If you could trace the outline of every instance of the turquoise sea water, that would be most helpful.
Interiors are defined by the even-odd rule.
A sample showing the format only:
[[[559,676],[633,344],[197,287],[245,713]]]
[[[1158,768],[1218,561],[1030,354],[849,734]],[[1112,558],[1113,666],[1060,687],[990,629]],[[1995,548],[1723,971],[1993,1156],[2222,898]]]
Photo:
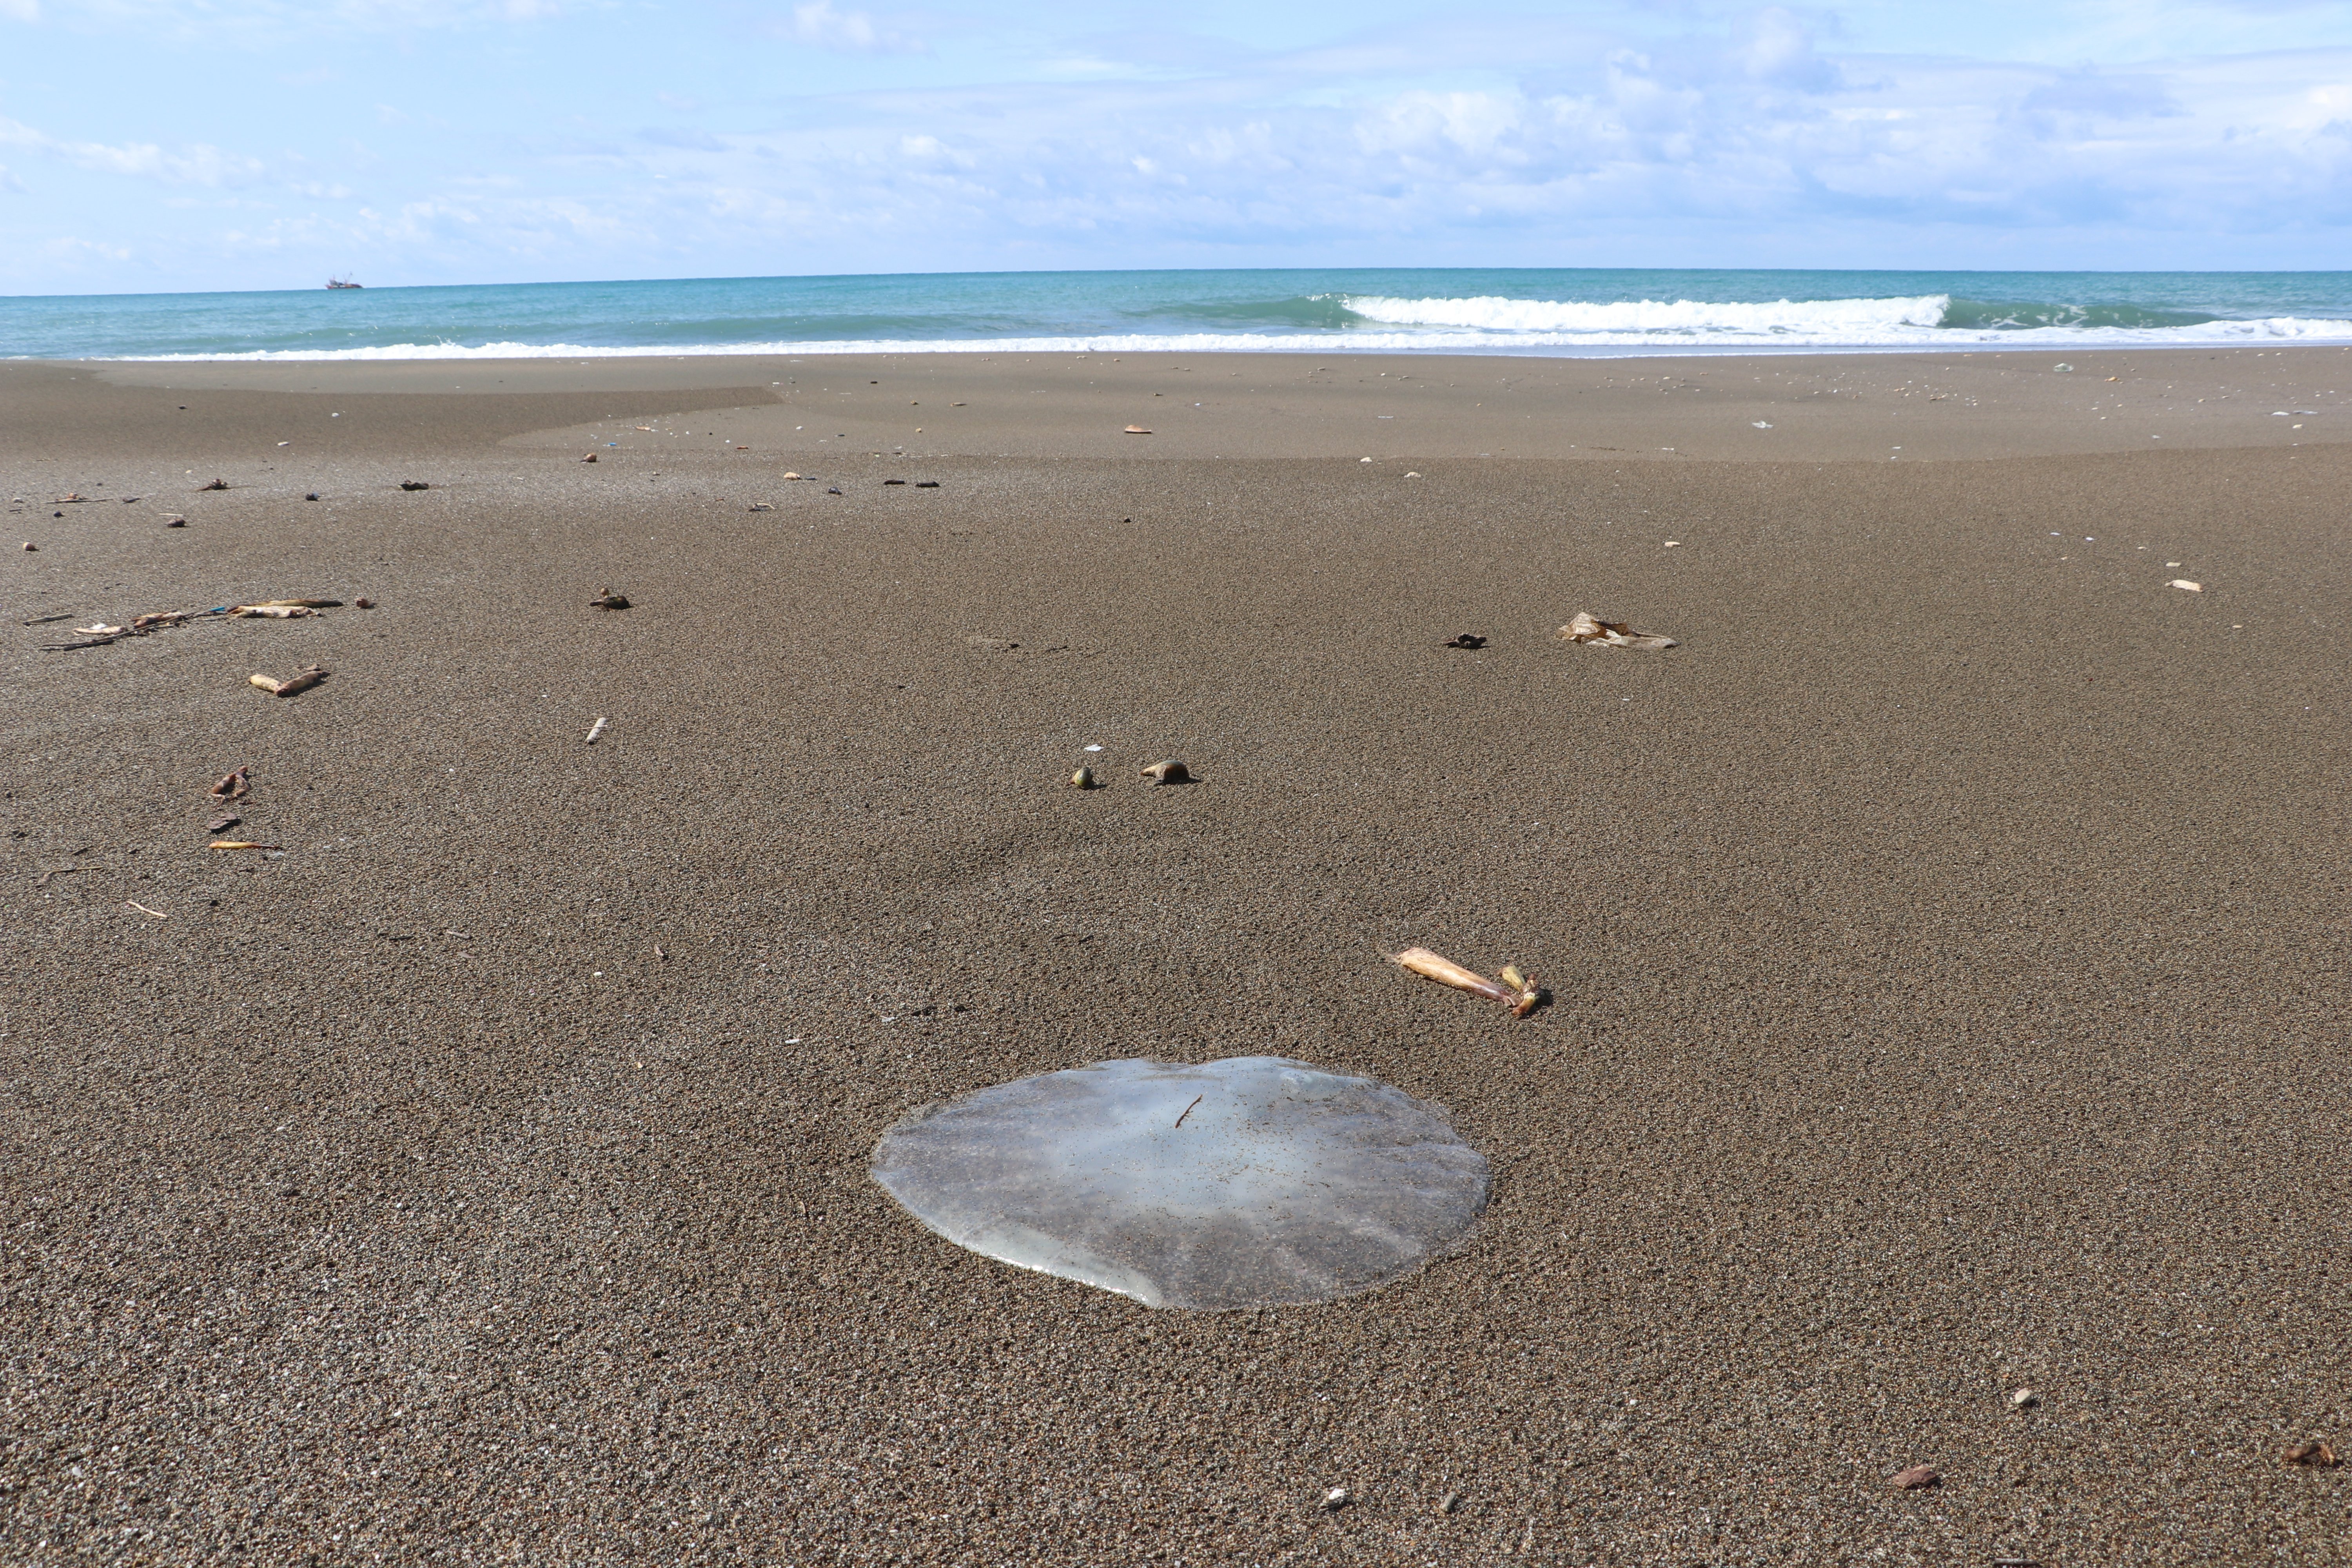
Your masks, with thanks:
[[[1222,349],[1619,354],[1659,352],[2352,343],[2352,273],[2053,273],[1533,269],[1342,269],[901,275],[0,299],[0,358],[415,359],[856,352],[1193,352]]]

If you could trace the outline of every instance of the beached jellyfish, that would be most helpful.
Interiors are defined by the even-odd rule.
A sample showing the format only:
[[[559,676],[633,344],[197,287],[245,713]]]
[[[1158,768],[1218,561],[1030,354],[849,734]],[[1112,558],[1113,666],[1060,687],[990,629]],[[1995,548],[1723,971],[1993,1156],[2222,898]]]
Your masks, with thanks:
[[[1486,1206],[1487,1161],[1453,1131],[1443,1112],[1381,1081],[1262,1056],[1192,1065],[1119,1059],[987,1088],[913,1113],[886,1131],[873,1156],[873,1176],[924,1224],[948,1239],[987,1257],[1125,1294],[1150,1306],[1211,1310],[1325,1301],[1377,1287],[1414,1269],[1462,1237]]]

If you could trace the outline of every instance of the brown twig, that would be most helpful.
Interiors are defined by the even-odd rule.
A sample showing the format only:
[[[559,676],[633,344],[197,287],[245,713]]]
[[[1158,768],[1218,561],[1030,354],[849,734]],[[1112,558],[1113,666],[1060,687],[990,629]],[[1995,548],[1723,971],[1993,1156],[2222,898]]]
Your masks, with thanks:
[[[1189,1104],[1180,1115],[1173,1125],[1175,1129],[1181,1129],[1182,1122],[1189,1115],[1192,1110],[1195,1108],[1205,1098],[1204,1094],[1196,1097],[1194,1100]]]

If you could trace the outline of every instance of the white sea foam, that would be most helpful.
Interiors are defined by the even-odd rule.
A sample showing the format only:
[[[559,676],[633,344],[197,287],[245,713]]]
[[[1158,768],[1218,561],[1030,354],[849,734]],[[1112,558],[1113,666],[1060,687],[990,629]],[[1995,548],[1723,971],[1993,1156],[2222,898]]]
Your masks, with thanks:
[[[1380,325],[1310,333],[1191,332],[943,339],[850,339],[612,346],[521,343],[407,343],[344,349],[120,356],[150,361],[260,362],[397,361],[930,353],[1000,354],[1402,352],[1527,354],[1932,349],[2017,349],[2237,345],[2253,342],[2352,343],[2352,321],[2291,317],[2224,321],[2166,327],[1946,328],[1939,325],[1947,296],[1718,304],[1686,301],[1629,301],[1587,304],[1499,298],[1406,300],[1349,298],[1349,309]]]

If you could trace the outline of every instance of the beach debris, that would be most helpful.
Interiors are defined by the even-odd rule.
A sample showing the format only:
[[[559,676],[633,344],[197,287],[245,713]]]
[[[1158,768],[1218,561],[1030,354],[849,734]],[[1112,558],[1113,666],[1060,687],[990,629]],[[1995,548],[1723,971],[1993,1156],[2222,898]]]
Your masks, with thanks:
[[[1675,540],[1668,540],[1664,542],[1663,548],[1677,548],[1681,546],[1682,542]]]
[[[1452,648],[1473,650],[1483,648],[1488,640],[1484,635],[1462,633],[1450,639],[1442,646]]]
[[[1185,762],[1171,759],[1147,765],[1139,770],[1139,776],[1150,779],[1155,785],[1167,785],[1192,782]]]
[[[2031,1388],[2018,1388],[2008,1394],[2008,1404],[2013,1408],[2030,1408],[2041,1403],[2038,1392]]]
[[[304,500],[312,502],[319,501],[321,498],[320,492],[313,491],[305,493]]]
[[[940,488],[940,482],[934,480],[916,481],[914,488],[920,488],[934,489]]]
[[[2294,1445],[2284,1450],[2281,1462],[2290,1467],[2335,1468],[2339,1462],[2335,1450],[2326,1441],[2311,1440]]]
[[[73,619],[73,614],[68,613],[34,618],[21,622],[21,626],[31,626],[43,625]]]
[[[597,453],[592,451],[583,456],[579,460],[583,463],[596,463],[599,459]]]
[[[213,819],[207,826],[207,830],[215,834],[225,832],[241,824],[243,819],[239,815],[232,813],[223,815]]]
[[[425,490],[431,488],[428,482],[415,480],[408,480],[400,482],[399,489],[404,491],[410,492]]]
[[[837,496],[843,495],[843,491],[837,487],[828,487],[827,494]]]
[[[631,601],[625,595],[614,593],[607,586],[603,590],[598,597],[590,601],[591,606],[608,611],[625,610],[631,607]]]
[[[912,1111],[885,1132],[872,1154],[871,1176],[915,1217],[945,1239],[989,1258],[1119,1293],[1153,1308],[1214,1310],[1332,1300],[1381,1286],[1443,1255],[1487,1205],[1488,1162],[1449,1127],[1444,1111],[1377,1079],[1278,1058],[1248,1057],[1195,1065],[1126,1058],[1001,1083]]]
[[[275,851],[281,850],[282,847],[278,845],[243,841],[225,840],[216,840],[208,845],[208,848],[215,850],[254,850]]]
[[[1097,787],[1097,783],[1092,768],[1081,765],[1071,776],[1069,782],[1071,787],[1082,790],[1090,790]]]
[[[125,907],[162,920],[170,918],[165,913],[132,900],[125,900]]]
[[[32,542],[27,541],[23,543],[22,550],[27,552],[37,552],[37,545]]]
[[[1469,970],[1426,948],[1413,947],[1387,956],[1395,963],[1431,981],[1508,1005],[1516,1017],[1526,1017],[1540,1004],[1547,993],[1513,965],[1506,965],[1500,984]]]
[[[328,678],[331,672],[321,667],[314,665],[304,668],[289,679],[280,681],[260,673],[249,677],[249,684],[278,698],[290,698],[313,688]]]
[[[2186,579],[2172,579],[2167,585],[2175,589],[2200,594],[2203,590],[2200,583]]]
[[[112,638],[121,636],[126,628],[117,626],[107,626],[100,624],[95,624],[91,626],[73,628],[78,635]]]
[[[1890,1483],[1895,1489],[1909,1490],[1924,1489],[1938,1485],[1941,1479],[1939,1473],[1932,1467],[1922,1464],[1906,1468],[1890,1478]]]
[[[1124,428],[1123,433],[1132,435],[1148,436],[1153,434],[1152,430],[1139,426],[1131,424]]]
[[[88,502],[93,499],[70,491],[68,495],[54,499],[52,504],[75,504]]]
[[[1769,422],[1760,421],[1751,421],[1752,428],[1762,429],[1769,429],[1774,427]]]
[[[757,513],[772,511],[773,508],[770,503],[753,503],[747,509],[751,512]]]
[[[286,605],[258,605],[234,606],[229,613],[233,618],[293,619],[310,616],[314,612],[308,606]]]
[[[803,478],[798,471],[788,470],[780,477],[785,481],[798,481]]]
[[[54,876],[79,874],[86,868],[68,866],[50,868],[43,871],[36,880],[36,887],[45,887]]]
[[[178,529],[186,527],[186,518],[175,515],[166,520],[163,525],[167,529]]]
[[[363,610],[369,610],[375,607],[375,602],[372,598],[362,596],[353,601],[354,607]]]
[[[590,745],[596,744],[601,735],[608,725],[608,720],[604,716],[600,716],[595,719],[583,743]]]
[[[1562,639],[1583,645],[1655,651],[1678,646],[1675,639],[1657,634],[1634,632],[1627,623],[1607,623],[1586,612],[1579,612],[1558,634]]]
[[[2072,373],[2075,367],[2069,363],[2060,363],[2053,367],[2056,373]]]
[[[1347,1488],[1335,1486],[1326,1490],[1322,1496],[1319,1505],[1325,1511],[1336,1511],[1348,1506],[1353,1498]]]
[[[1424,477],[1417,471],[1408,471],[1402,477],[1408,479],[1417,479]]]
[[[213,798],[222,800],[235,800],[248,793],[250,779],[249,766],[241,766],[226,774],[212,786],[208,792]]]
[[[1450,1515],[1457,1513],[1461,1508],[1463,1500],[1458,1492],[1448,1490],[1441,1499],[1438,1504],[1438,1510],[1442,1514]]]
[[[216,478],[206,484],[198,488],[200,491],[226,491],[231,488],[225,479]]]

